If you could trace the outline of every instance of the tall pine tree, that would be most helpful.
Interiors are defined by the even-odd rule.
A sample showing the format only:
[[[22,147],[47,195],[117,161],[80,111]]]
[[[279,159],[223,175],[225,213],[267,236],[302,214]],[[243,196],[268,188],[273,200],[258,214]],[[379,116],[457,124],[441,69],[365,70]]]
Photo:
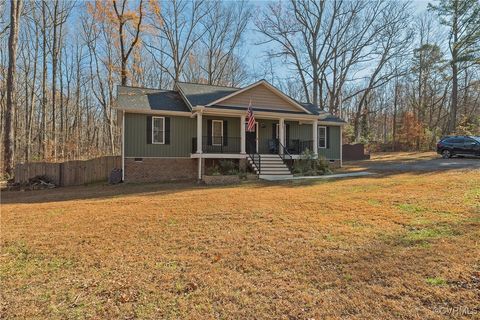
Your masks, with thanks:
[[[446,26],[449,30],[449,48],[451,55],[450,63],[452,71],[452,88],[450,117],[448,129],[449,133],[454,133],[456,128],[458,105],[458,75],[463,65],[470,63],[480,64],[480,2],[477,0],[439,0],[437,4],[428,4],[429,10],[435,12],[439,18],[441,24]]]

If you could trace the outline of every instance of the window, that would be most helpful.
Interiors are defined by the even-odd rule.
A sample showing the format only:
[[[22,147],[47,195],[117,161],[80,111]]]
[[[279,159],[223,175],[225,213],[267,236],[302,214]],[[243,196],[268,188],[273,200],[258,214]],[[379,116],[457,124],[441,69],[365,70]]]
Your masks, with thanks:
[[[223,142],[223,121],[221,120],[212,120],[212,145],[217,146],[221,146]]]
[[[318,147],[321,148],[326,148],[327,144],[327,136],[326,127],[320,126],[318,128]]]
[[[165,118],[163,117],[152,117],[152,143],[157,144],[164,144],[165,142]]]

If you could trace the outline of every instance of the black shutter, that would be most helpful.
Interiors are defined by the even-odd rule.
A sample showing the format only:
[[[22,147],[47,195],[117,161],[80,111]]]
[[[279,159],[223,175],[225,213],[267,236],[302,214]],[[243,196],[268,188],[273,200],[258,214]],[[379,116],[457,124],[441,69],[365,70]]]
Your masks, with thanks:
[[[212,144],[212,120],[208,119],[210,120],[207,120],[207,145],[211,146]]]
[[[228,122],[229,121],[225,120],[223,122],[223,145],[226,146],[228,145]]]
[[[146,138],[147,144],[152,144],[152,116],[147,116],[146,119],[147,123],[146,124]]]
[[[275,123],[274,123],[272,125],[272,139],[276,140],[275,139],[277,138],[276,133],[276,128],[277,124]]]
[[[289,144],[290,138],[290,129],[289,124],[285,124],[285,137],[286,135],[285,140],[286,138],[285,144],[288,149],[290,142]]]
[[[169,143],[170,145],[170,117],[165,117],[165,124],[164,122],[165,128],[164,127],[165,133],[165,141],[164,143],[168,145]]]
[[[328,150],[330,147],[330,127],[326,127],[326,146]]]

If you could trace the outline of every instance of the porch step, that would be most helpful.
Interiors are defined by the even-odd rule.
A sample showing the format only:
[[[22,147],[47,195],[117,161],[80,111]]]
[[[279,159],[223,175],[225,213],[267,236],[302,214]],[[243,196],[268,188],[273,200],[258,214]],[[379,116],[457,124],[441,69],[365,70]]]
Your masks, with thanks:
[[[283,180],[287,179],[291,179],[293,178],[293,174],[285,175],[268,175],[260,174],[259,177],[260,179],[270,181]]]
[[[249,164],[259,176],[259,178],[267,180],[275,180],[293,178],[293,175],[280,156],[276,154],[260,154],[260,164],[261,168],[257,168],[255,164],[251,158],[248,158],[248,162]]]

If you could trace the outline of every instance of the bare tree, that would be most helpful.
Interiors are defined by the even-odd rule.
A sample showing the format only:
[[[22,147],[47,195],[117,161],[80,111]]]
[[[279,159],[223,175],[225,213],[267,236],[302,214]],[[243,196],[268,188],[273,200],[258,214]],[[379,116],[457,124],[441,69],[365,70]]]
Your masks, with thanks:
[[[127,85],[127,65],[128,59],[134,48],[137,44],[139,40],[140,32],[142,24],[143,14],[143,0],[140,0],[138,8],[138,16],[132,12],[126,12],[126,8],[127,0],[123,0],[120,5],[114,0],[113,5],[118,25],[118,33],[120,45],[121,69],[121,85]],[[135,25],[133,32],[134,36],[129,45],[126,44],[126,37],[125,33],[130,21]]]
[[[150,24],[153,30],[150,35],[151,39],[151,43],[146,43],[147,48],[156,62],[158,67],[171,76],[174,82],[179,81],[182,75],[183,69],[190,55],[192,49],[200,40],[206,31],[201,29],[201,20],[206,16],[207,12],[205,5],[205,1],[173,0],[172,1],[164,2],[160,9],[160,3],[152,1],[150,4]],[[168,58],[168,64],[165,64],[155,58],[157,54]]]
[[[202,21],[205,32],[204,36],[200,38],[201,47],[199,49],[200,54],[195,54],[195,60],[202,61],[201,56],[205,56],[204,63],[200,63],[199,66],[206,79],[207,84],[215,84],[226,85],[231,84],[228,80],[232,65],[236,62],[234,53],[241,41],[251,15],[250,9],[245,1],[241,1],[230,3],[224,3],[220,1],[207,2],[208,6],[207,14]]]
[[[22,0],[12,0],[10,4],[10,24],[9,31],[10,33],[8,42],[9,60],[6,87],[7,85],[6,102],[5,124],[4,143],[4,171],[9,178],[13,175],[14,155],[14,141],[15,139],[13,127],[13,119],[15,118],[16,104],[16,67],[17,51],[18,37],[20,22],[20,17],[22,9]]]

